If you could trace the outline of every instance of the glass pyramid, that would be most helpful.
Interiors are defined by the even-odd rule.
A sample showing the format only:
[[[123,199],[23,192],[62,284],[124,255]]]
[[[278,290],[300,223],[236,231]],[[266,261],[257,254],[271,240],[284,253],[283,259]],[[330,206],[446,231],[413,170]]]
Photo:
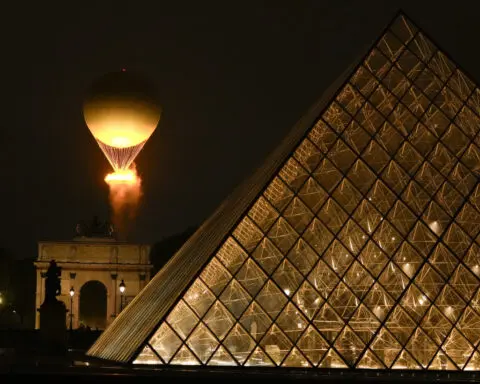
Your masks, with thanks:
[[[150,364],[397,369],[480,370],[480,355],[477,347],[480,341],[480,187],[477,180],[480,169],[480,89],[429,38],[401,14],[392,22],[292,153],[164,318],[140,350],[133,363]]]

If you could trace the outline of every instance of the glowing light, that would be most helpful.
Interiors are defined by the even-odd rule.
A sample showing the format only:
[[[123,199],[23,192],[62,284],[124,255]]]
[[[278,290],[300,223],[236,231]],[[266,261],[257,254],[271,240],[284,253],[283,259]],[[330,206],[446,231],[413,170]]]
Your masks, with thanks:
[[[438,221],[434,221],[429,224],[430,229],[436,234],[438,235],[441,231],[440,224],[439,225]]]
[[[407,263],[403,265],[403,269],[404,271],[407,275],[407,276],[411,277],[412,273],[411,267],[409,263]]]
[[[122,71],[107,74],[96,81],[92,86],[84,102],[83,111],[85,123],[115,171],[128,169],[131,164],[155,130],[160,120],[161,114],[161,109],[157,103],[155,92],[145,79],[122,69]]]
[[[155,365],[159,364],[159,363],[158,359],[144,359],[140,361],[138,360],[136,360],[132,363],[135,364],[140,364],[151,365]]]
[[[285,289],[284,291],[287,296],[289,296],[291,292],[290,289]]]
[[[135,172],[131,170],[125,170],[123,171],[119,171],[107,174],[106,178],[105,176],[105,181],[110,184],[111,183],[134,184],[137,182],[137,176]]]
[[[110,97],[105,97],[102,95],[94,95],[85,103],[84,110],[85,120],[90,130],[95,138],[107,146],[124,148],[135,146],[147,140],[155,130],[160,119],[161,110],[155,105],[153,100],[149,100],[140,96],[134,96],[133,91],[131,96],[126,93],[122,95],[112,88]],[[129,96],[127,99],[125,95]]]

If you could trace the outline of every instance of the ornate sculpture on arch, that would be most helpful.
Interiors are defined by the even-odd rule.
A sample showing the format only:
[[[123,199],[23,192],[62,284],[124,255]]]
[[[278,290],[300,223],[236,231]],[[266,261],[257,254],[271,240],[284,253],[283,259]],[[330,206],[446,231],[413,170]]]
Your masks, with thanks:
[[[76,236],[85,237],[92,237],[113,238],[116,236],[115,229],[112,223],[107,220],[103,221],[99,220],[98,216],[94,216],[91,221],[86,221],[82,220],[76,225],[75,232]]]

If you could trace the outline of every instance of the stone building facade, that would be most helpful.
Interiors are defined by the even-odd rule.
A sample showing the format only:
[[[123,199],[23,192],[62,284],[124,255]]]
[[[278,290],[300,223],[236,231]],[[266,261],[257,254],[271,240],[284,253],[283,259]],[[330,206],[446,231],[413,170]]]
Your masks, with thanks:
[[[150,246],[145,244],[135,244],[118,241],[110,237],[91,237],[79,236],[70,241],[42,241],[38,243],[38,256],[35,262],[36,270],[36,310],[43,303],[45,296],[45,280],[44,276],[52,259],[62,268],[61,281],[61,294],[57,297],[64,302],[69,312],[67,316],[67,327],[77,328],[82,325],[101,329],[107,327],[119,313],[144,287],[150,279],[152,266],[149,259],[150,251]],[[36,328],[40,327],[40,317],[37,310],[36,321]],[[120,289],[122,280],[125,288],[123,294]],[[88,312],[96,310],[97,314]],[[72,288],[74,295],[70,295]],[[98,313],[100,305],[100,316]],[[93,323],[91,319],[96,319]]]

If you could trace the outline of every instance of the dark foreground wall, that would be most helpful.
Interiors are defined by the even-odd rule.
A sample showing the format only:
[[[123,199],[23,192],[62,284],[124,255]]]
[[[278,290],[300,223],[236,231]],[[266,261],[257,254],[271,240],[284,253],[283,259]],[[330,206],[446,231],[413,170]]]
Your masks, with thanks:
[[[23,367],[14,367],[9,371],[2,371],[0,366],[0,383],[27,380],[50,379],[69,382],[76,381],[84,383],[176,383],[228,383],[237,382],[250,384],[257,383],[268,384],[290,383],[347,384],[401,384],[453,383],[457,384],[468,383],[480,383],[480,374],[476,373],[414,372],[358,370],[297,370],[269,369],[254,369],[250,368],[240,369],[216,368],[217,369],[184,367],[168,368],[155,370],[139,368],[93,367],[79,367],[61,368],[50,366],[28,370]]]
[[[17,364],[28,365],[37,365],[40,361],[45,361],[45,356],[50,357],[51,354],[46,352],[48,347],[41,338],[39,330],[28,330],[0,329],[0,365],[13,365]],[[76,331],[66,333],[66,340],[65,351],[58,356],[60,358],[69,359],[73,355],[77,356],[83,354],[93,343],[98,337],[101,332],[95,331],[86,331],[74,330]]]
[[[154,369],[146,366],[121,367],[92,359],[87,367],[84,353],[102,332],[75,330],[68,337],[68,348],[64,356],[43,355],[44,348],[37,330],[0,330],[0,383],[19,382],[25,379],[31,382],[44,379],[50,379],[67,382],[110,383],[173,383],[184,382],[195,383],[199,382],[218,383],[240,382],[250,384],[257,383],[310,383],[329,384],[356,383],[360,384],[435,383],[480,383],[480,372],[400,371],[312,369],[240,368],[219,367],[215,368],[205,367],[169,367]]]
[[[10,347],[23,348],[38,347],[41,341],[38,330],[31,329],[27,330],[7,329],[0,329],[0,347]],[[96,340],[101,333],[101,331],[86,330],[74,330],[71,332],[67,331],[65,336],[70,346],[80,349],[88,349],[92,343]]]

